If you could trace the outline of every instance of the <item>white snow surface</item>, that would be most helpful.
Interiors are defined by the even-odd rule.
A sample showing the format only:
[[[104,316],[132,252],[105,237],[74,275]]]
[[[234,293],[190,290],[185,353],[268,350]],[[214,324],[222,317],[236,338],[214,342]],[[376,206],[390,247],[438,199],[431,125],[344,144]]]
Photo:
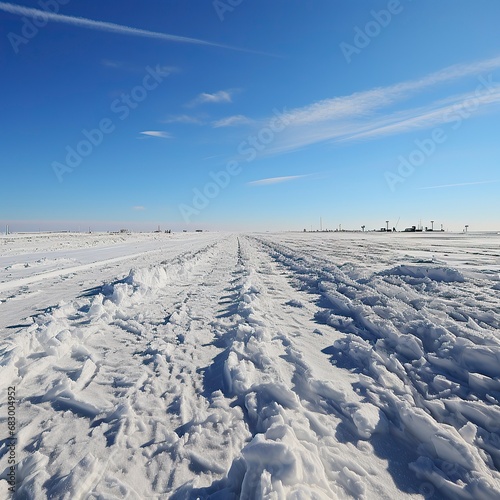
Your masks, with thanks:
[[[105,234],[19,235],[0,237],[0,408],[0,498],[8,498],[7,387],[16,386],[17,463],[15,499],[162,499],[337,499],[368,499],[443,498],[481,500],[500,498],[500,240],[499,234],[264,233],[260,234],[189,233],[112,235]]]

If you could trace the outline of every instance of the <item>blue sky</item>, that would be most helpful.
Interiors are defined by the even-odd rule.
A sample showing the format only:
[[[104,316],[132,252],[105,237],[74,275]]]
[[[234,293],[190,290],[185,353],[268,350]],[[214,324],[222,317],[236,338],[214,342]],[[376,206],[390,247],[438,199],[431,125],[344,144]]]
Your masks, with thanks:
[[[498,136],[500,112],[500,3],[495,0],[350,1],[262,0],[200,0],[98,1],[38,0],[0,4],[1,134],[2,195],[0,201],[0,223],[17,230],[129,227],[144,230],[162,228],[263,230],[317,228],[321,216],[324,228],[380,228],[388,218],[399,229],[419,222],[461,231],[465,224],[476,230],[499,230],[500,152]]]

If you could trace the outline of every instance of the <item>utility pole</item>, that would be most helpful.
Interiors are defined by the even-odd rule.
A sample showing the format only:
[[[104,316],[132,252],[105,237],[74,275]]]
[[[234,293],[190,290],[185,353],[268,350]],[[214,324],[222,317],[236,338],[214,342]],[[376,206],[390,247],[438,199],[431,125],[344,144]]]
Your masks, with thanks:
[[[320,231],[322,231],[322,217],[320,217]]]

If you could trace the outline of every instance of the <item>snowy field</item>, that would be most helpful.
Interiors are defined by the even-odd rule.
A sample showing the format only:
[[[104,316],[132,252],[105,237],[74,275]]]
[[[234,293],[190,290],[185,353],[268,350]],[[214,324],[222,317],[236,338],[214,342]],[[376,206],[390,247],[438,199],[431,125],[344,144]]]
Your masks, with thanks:
[[[271,233],[246,235],[187,233],[114,235],[100,234],[11,235],[0,237],[0,408],[0,498],[9,498],[9,458],[12,454],[7,417],[9,387],[16,387],[16,499],[268,498],[318,499],[355,498],[374,499],[443,498],[479,500],[500,498],[500,234]]]

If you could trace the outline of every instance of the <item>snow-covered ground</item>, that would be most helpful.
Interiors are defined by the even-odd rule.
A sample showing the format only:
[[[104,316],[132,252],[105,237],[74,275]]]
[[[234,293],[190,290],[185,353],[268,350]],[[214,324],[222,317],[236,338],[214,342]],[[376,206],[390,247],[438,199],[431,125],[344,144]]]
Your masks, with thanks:
[[[80,235],[19,235],[0,238],[0,325],[2,333],[0,356],[0,497],[8,498],[9,446],[7,418],[8,387],[16,387],[16,498],[99,499],[191,498],[400,499],[409,498],[500,499],[500,238],[498,234],[467,234],[294,233],[238,235],[214,233],[184,234]]]

